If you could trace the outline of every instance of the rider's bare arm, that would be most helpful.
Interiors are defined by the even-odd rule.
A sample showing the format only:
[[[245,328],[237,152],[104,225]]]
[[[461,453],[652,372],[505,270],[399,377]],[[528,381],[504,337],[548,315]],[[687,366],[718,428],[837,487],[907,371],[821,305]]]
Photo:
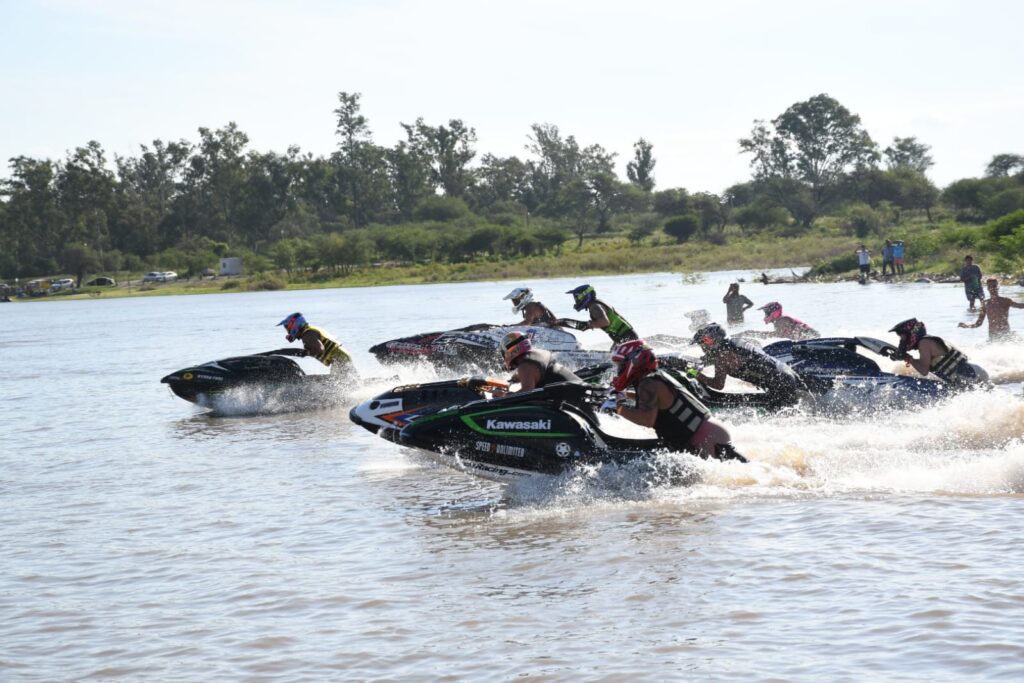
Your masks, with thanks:
[[[620,406],[617,412],[623,417],[636,424],[647,427],[653,427],[657,419],[658,409],[658,387],[660,383],[655,380],[646,379],[641,381],[637,391],[636,407]]]

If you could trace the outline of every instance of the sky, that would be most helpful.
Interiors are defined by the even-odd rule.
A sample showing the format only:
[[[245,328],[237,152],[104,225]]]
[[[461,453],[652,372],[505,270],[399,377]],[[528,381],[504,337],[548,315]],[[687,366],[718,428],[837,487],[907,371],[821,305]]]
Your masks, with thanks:
[[[422,118],[432,126],[457,118],[476,129],[478,154],[526,157],[531,123],[551,123],[584,146],[596,143],[615,153],[622,178],[639,137],[653,143],[657,187],[717,192],[750,178],[749,159],[737,146],[758,119],[771,121],[793,104],[825,92],[856,114],[881,149],[898,137],[913,136],[931,147],[935,164],[928,175],[941,187],[959,178],[980,176],[995,153],[1024,153],[1024,3],[1018,1],[784,0],[633,1],[343,0],[204,0],[0,0],[0,177],[7,175],[7,159],[18,156],[58,158],[97,139],[109,155],[133,155],[155,139],[196,141],[198,127],[219,128],[234,120],[249,137],[251,150],[284,152],[291,144],[322,156],[336,149],[334,109],[339,91],[358,92],[376,143],[390,147],[405,136],[400,124]]]

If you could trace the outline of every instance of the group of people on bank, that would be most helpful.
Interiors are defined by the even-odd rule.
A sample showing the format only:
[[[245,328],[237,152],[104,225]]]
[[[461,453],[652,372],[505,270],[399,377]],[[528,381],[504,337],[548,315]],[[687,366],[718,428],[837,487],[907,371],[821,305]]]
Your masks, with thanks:
[[[563,327],[579,330],[600,330],[610,337],[615,374],[610,383],[611,398],[605,407],[635,424],[652,428],[668,448],[687,451],[706,458],[746,460],[733,446],[728,430],[711,416],[711,412],[690,387],[660,367],[656,353],[614,307],[599,299],[594,287],[586,283],[565,293],[572,295],[574,311],[588,313],[585,320],[558,317],[526,287],[517,287],[504,297],[523,318],[515,325]],[[704,367],[714,367],[713,374],[698,372],[691,378],[707,388],[721,390],[729,376],[761,388],[770,404],[780,407],[795,404],[809,393],[801,378],[784,362],[766,353],[758,343],[737,335],[732,337],[717,322],[705,322],[697,328],[690,342],[701,349]],[[969,361],[965,354],[940,337],[928,333],[924,322],[913,318],[900,322],[891,329],[901,340],[891,358],[904,361],[922,375],[932,374],[948,384],[965,387],[986,381],[983,372]],[[510,384],[519,384],[519,391],[530,391],[557,382],[583,382],[568,368],[556,361],[550,352],[533,346],[531,337],[519,330],[509,332],[501,341],[499,349],[504,366],[511,372]],[[301,341],[306,353],[330,368],[331,374],[346,378],[357,377],[350,356],[337,340],[323,330],[309,324],[301,313],[293,313],[278,324],[285,327],[288,342]],[[782,305],[773,301],[761,306],[765,323],[773,326],[772,331],[744,331],[741,336],[802,340],[821,336],[807,324],[783,313]],[[998,283],[989,279],[990,300],[976,323],[960,327],[978,327],[987,315],[992,326],[1009,328],[1006,321],[1008,308],[1024,306],[1005,298],[1006,305],[991,303],[998,298]],[[723,299],[730,322],[742,321],[744,312],[755,305],[732,283]]]

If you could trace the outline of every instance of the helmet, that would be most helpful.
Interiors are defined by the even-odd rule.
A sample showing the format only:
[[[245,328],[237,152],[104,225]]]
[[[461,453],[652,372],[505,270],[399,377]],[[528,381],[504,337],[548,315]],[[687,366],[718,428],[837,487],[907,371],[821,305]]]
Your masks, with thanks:
[[[917,348],[922,338],[927,334],[925,324],[919,321],[915,318],[910,318],[899,323],[889,330],[892,332],[896,332],[900,337],[899,351],[903,352]]]
[[[574,306],[574,310],[581,311],[589,307],[596,299],[596,291],[589,285],[585,284],[565,292],[572,294],[575,301]]]
[[[781,304],[775,301],[772,301],[757,309],[765,311],[764,322],[768,323],[777,318],[781,317],[783,314]]]
[[[521,312],[533,299],[532,289],[528,288],[516,288],[503,298],[503,300],[512,300],[514,312]]]
[[[611,385],[616,391],[621,392],[645,376],[656,370],[658,366],[658,360],[652,349],[641,338],[624,342],[616,347],[611,358],[617,369],[617,374],[612,380]]]
[[[728,335],[724,329],[720,324],[712,322],[700,327],[696,332],[691,342],[698,345],[705,351],[705,353],[711,355],[721,348],[721,344],[728,339]]]
[[[529,337],[518,331],[511,331],[502,340],[500,346],[506,368],[512,369],[516,360],[533,349],[532,343]]]
[[[308,323],[300,311],[292,314],[277,324],[285,326],[287,332],[286,339],[290,343],[301,336],[303,330],[308,327]]]

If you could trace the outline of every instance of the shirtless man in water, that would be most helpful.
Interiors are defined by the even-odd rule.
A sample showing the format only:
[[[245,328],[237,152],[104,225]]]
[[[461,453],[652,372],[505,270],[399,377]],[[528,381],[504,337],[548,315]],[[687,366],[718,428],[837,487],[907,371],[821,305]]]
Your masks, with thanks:
[[[974,324],[959,323],[959,328],[978,328],[988,316],[989,341],[1005,341],[1015,338],[1009,326],[1008,317],[1010,308],[1024,308],[1024,303],[1020,303],[999,295],[999,284],[997,278],[988,278],[985,283],[990,296],[988,300],[981,302],[981,312]]]

